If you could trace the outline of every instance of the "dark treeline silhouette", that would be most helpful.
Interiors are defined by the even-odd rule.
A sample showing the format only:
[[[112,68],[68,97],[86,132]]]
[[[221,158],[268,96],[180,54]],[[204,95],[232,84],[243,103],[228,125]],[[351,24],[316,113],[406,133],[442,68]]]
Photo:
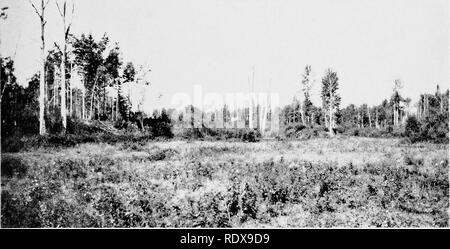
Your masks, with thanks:
[[[339,108],[338,79],[337,73],[327,70],[322,80],[322,106],[315,106],[310,99],[310,66],[306,67],[302,83],[303,101],[295,97],[292,104],[282,107],[277,118],[269,112],[261,119],[260,105],[254,107],[255,112],[251,114],[248,107],[230,111],[226,105],[220,111],[206,113],[193,106],[188,106],[174,118],[174,109],[156,111],[150,116],[139,110],[132,111],[129,97],[121,91],[121,86],[130,82],[136,84],[148,84],[142,76],[137,76],[137,71],[130,61],[123,67],[120,56],[120,50],[117,43],[104,59],[102,55],[110,39],[105,34],[98,42],[90,35],[77,37],[71,36],[70,43],[73,47],[73,61],[67,61],[66,74],[67,84],[66,105],[69,121],[65,132],[71,133],[83,131],[88,132],[139,132],[156,136],[174,137],[174,128],[185,128],[180,137],[202,138],[206,136],[232,138],[259,137],[272,127],[268,124],[265,129],[261,122],[279,121],[280,130],[273,135],[291,138],[306,138],[338,134],[375,137],[392,136],[406,136],[413,142],[421,141],[448,142],[448,111],[449,89],[442,93],[438,85],[435,94],[424,93],[420,95],[419,101],[413,105],[410,98],[403,97],[399,92],[401,81],[395,79],[393,92],[390,98],[383,100],[379,105],[369,106],[365,104],[358,106],[351,104],[344,108]],[[39,133],[38,110],[38,100],[39,78],[38,73],[30,79],[26,87],[19,85],[14,74],[14,62],[10,57],[1,59],[1,103],[2,141],[9,137],[34,135]],[[61,56],[56,47],[48,53],[46,64],[46,96],[45,111],[46,131],[50,134],[59,134],[63,133],[60,111],[60,78],[58,68]],[[77,73],[81,76],[83,85],[70,85],[75,81],[70,79]],[[218,119],[222,119],[224,126],[217,129],[214,124]],[[201,116],[197,121],[200,125],[194,125],[194,113]],[[117,91],[116,96],[107,93],[107,89]],[[250,127],[250,118],[255,125]],[[95,129],[85,128],[96,125]],[[243,122],[238,128],[238,122]]]
[[[327,103],[329,96],[330,83],[335,83],[332,87],[331,91],[338,91],[338,78],[328,69],[322,80],[322,107],[315,106],[310,100],[310,87],[302,88],[303,96],[303,102],[296,97],[291,104],[284,107],[281,112],[281,122],[284,133],[287,137],[306,138],[316,136],[325,136],[324,132],[328,131],[329,135],[336,133],[348,135],[378,137],[389,136],[408,137],[412,142],[423,141],[444,142],[448,143],[449,95],[449,89],[442,93],[438,84],[434,94],[425,93],[420,95],[419,101],[413,105],[410,98],[401,95],[402,82],[398,79],[394,81],[393,94],[388,98],[383,100],[379,105],[369,106],[365,104],[358,106],[351,104],[344,108],[339,109],[339,95],[335,104],[334,117],[330,119],[330,113]],[[306,66],[302,82],[303,86],[312,80],[307,77],[311,74],[311,66]],[[331,77],[336,78],[330,81]]]

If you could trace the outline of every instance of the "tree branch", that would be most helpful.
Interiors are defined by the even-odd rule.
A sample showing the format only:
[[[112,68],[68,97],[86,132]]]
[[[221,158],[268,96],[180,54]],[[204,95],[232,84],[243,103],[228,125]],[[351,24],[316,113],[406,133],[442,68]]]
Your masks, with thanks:
[[[57,8],[59,13],[62,18],[64,18],[64,17],[61,11],[60,7],[57,0],[56,2],[55,0]]]
[[[74,13],[74,8],[75,4],[74,6],[74,1],[72,1],[72,8],[71,19],[69,25],[69,26],[73,23]]]
[[[38,11],[36,7],[33,3],[33,2],[30,1],[32,0],[29,0],[30,5],[31,4],[35,11],[38,16],[42,19],[42,16]]]
[[[47,1],[43,7],[44,10],[47,6],[50,0],[47,0]]]
[[[55,41],[54,44],[59,51],[62,52],[61,48],[59,46]]]
[[[65,39],[69,38],[68,37],[71,26],[71,23],[70,23],[67,28],[65,34]]]

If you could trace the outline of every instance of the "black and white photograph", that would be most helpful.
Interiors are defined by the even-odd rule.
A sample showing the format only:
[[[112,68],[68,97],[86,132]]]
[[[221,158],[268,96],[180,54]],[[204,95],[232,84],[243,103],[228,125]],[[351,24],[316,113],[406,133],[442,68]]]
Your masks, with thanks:
[[[449,154],[450,0],[298,0],[148,0],[0,0],[1,160],[1,228],[131,228],[186,229],[186,236],[174,238],[178,243],[212,245],[218,240],[235,243],[269,243],[268,233],[237,235],[245,229],[336,229],[449,228]],[[230,229],[237,234],[218,238],[193,236],[206,229]]]

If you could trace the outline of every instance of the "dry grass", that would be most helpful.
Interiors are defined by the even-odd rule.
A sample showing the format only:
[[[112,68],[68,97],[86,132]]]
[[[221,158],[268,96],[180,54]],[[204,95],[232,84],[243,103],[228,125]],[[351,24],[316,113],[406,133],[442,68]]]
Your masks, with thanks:
[[[331,139],[316,139],[301,141],[262,141],[258,143],[231,142],[181,141],[153,142],[136,144],[120,143],[114,145],[104,144],[81,144],[71,148],[49,150],[43,149],[2,155],[2,226],[11,227],[23,226],[104,227],[118,226],[123,227],[157,226],[180,227],[332,227],[415,226],[448,226],[448,145],[427,144],[404,144],[395,139],[339,137]],[[18,161],[22,166],[19,172]]]

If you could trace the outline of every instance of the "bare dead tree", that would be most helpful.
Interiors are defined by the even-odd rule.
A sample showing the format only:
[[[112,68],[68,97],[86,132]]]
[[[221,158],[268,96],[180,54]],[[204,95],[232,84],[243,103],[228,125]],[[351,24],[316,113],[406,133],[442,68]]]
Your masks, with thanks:
[[[62,81],[61,84],[61,113],[63,128],[63,132],[64,134],[67,127],[67,120],[66,97],[66,68],[65,66],[67,54],[67,42],[71,25],[72,23],[74,11],[74,4],[72,1],[71,19],[68,23],[67,16],[67,1],[64,1],[62,9],[59,4],[56,0],[56,5],[63,22],[63,34],[64,36],[62,53],[61,68]]]
[[[40,75],[39,92],[39,134],[42,135],[46,133],[45,126],[44,114],[45,106],[45,59],[46,61],[45,54],[45,26],[47,22],[45,18],[45,10],[50,0],[47,0],[44,4],[44,0],[41,0],[40,9],[37,8],[34,3],[29,0],[29,2],[35,11],[35,12],[39,18],[40,22],[41,30],[41,43],[42,41],[41,50],[41,64],[42,62]]]

